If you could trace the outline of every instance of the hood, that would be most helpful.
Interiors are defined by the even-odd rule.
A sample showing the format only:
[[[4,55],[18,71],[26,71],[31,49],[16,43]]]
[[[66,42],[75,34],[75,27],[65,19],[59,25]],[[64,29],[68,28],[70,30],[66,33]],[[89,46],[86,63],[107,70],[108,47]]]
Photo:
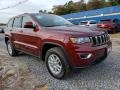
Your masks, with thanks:
[[[91,36],[92,35],[99,35],[104,32],[100,29],[95,27],[86,27],[74,25],[75,26],[62,26],[48,27],[44,28],[47,30],[51,30],[57,32],[69,34],[85,34],[86,36],[86,34]]]

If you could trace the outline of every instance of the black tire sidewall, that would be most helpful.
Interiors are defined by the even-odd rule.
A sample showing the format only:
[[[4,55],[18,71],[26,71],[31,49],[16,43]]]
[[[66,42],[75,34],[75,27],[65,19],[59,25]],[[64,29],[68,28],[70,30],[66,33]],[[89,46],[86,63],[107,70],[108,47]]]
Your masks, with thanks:
[[[64,77],[66,72],[66,67],[63,56],[59,55],[57,52],[50,50],[48,50],[48,51],[45,58],[46,64],[46,66],[50,74],[55,78],[60,79]],[[48,65],[48,59],[51,54],[53,54],[57,55],[60,59],[62,65],[62,69],[60,74],[56,75],[53,74],[50,69]]]
[[[17,53],[12,44],[9,40],[8,40],[6,44],[7,44],[7,50],[9,55],[12,56],[16,56],[17,54]],[[12,53],[9,53],[8,46],[10,44],[12,49]]]

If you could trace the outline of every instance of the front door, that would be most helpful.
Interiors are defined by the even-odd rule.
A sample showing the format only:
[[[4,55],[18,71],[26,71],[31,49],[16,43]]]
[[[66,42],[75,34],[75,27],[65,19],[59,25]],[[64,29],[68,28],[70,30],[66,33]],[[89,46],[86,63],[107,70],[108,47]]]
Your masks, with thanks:
[[[40,41],[39,37],[37,35],[38,32],[36,32],[35,33],[34,28],[24,27],[26,22],[32,22],[32,24],[34,24],[31,17],[29,16],[23,16],[22,19],[22,27],[21,31],[22,29],[21,36],[22,34],[21,39],[22,43],[25,47],[25,51],[27,51],[27,52],[38,56],[39,54],[40,49],[39,51],[39,45],[38,45]]]

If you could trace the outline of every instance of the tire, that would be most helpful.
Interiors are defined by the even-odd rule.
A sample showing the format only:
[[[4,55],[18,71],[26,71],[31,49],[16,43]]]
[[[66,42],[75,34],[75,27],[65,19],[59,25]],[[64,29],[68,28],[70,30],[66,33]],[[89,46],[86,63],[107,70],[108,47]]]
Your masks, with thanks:
[[[64,53],[61,49],[62,48],[56,47],[54,48],[52,48],[48,50],[45,56],[45,58],[46,66],[49,72],[54,78],[58,79],[62,79],[63,78],[69,73],[70,69],[69,65],[67,61],[67,59]],[[57,66],[57,70],[56,68]],[[54,71],[53,69],[54,67]]]
[[[2,29],[0,29],[0,33],[4,33],[4,30]]]
[[[120,28],[118,27],[115,28],[116,32],[120,32]]]
[[[112,29],[110,32],[111,34],[115,34],[116,33],[116,29]]]
[[[4,33],[4,29],[3,28],[2,33]]]
[[[115,34],[116,32],[115,28],[112,32],[112,34]]]
[[[2,30],[0,28],[0,33],[2,33]]]
[[[6,44],[8,53],[10,56],[17,56],[18,55],[18,51],[16,50],[15,49],[10,41],[8,40]]]

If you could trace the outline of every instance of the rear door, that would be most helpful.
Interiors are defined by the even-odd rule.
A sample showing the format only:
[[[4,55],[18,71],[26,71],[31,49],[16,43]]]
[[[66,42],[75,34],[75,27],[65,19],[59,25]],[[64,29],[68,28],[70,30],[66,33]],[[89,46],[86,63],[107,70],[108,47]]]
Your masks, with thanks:
[[[25,48],[22,44],[21,38],[21,34],[22,30],[21,32],[22,22],[22,17],[20,15],[19,17],[15,17],[13,21],[12,28],[10,30],[12,36],[12,40],[14,44],[15,48],[22,50],[26,49]]]

